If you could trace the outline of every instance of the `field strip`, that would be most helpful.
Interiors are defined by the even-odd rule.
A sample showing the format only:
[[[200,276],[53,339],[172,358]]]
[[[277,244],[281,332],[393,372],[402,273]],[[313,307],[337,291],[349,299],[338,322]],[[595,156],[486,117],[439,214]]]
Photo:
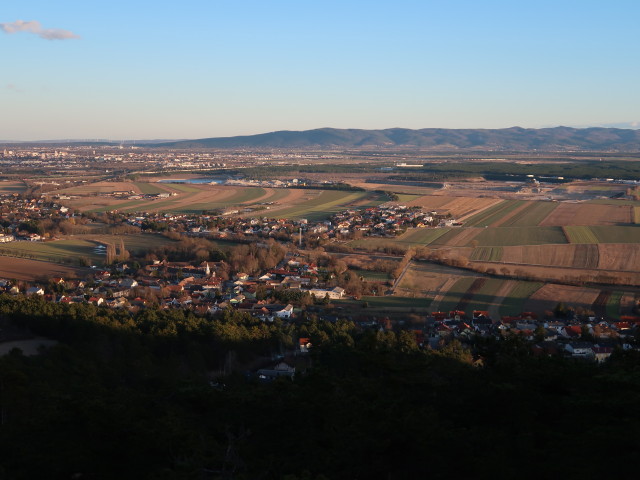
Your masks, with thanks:
[[[560,266],[556,265],[542,264],[529,263],[513,262],[501,260],[473,260],[472,258],[471,263],[484,263],[500,265],[521,266],[525,267],[548,268],[560,269],[581,270],[591,272],[601,272],[632,273],[636,271],[633,269],[628,270],[620,269],[603,269],[597,268],[577,267],[564,265]]]
[[[492,227],[507,226],[511,226],[510,224],[512,219],[517,218],[519,214],[520,214],[529,208],[533,204],[529,202],[524,202],[523,204],[518,206],[512,210],[508,212],[503,216],[499,219],[493,222],[490,226]]]
[[[448,292],[451,287],[457,282],[457,278],[451,276],[438,290],[434,297],[434,298],[431,304],[431,308],[432,312],[439,311],[439,307],[444,297]]]
[[[500,319],[500,307],[511,292],[514,289],[518,282],[514,280],[506,280],[497,291],[492,303],[489,307],[488,311],[490,318],[496,321]]]
[[[485,206],[480,208],[476,210],[471,211],[468,213],[462,216],[457,219],[459,222],[463,222],[472,217],[476,215],[480,214],[489,209],[495,206],[503,200],[499,199],[494,199],[497,201],[494,203],[490,203]]]

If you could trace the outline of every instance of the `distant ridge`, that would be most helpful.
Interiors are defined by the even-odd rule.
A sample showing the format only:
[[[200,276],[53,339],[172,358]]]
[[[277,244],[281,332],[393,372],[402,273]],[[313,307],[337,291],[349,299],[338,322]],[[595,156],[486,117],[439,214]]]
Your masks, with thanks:
[[[581,128],[561,127],[534,129],[514,127],[503,129],[444,129],[432,128],[415,130],[400,128],[376,130],[323,128],[303,131],[280,131],[255,135],[198,139],[154,144],[158,147],[181,148],[272,148],[276,149],[301,148],[391,148],[399,147],[439,150],[488,150],[527,151],[538,150],[547,151],[570,150],[595,151],[640,151],[640,130],[611,128]]]

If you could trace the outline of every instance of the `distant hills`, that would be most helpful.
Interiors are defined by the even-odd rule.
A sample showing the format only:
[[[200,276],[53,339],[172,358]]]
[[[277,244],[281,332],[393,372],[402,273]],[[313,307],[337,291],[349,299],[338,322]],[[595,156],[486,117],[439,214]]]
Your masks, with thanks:
[[[163,143],[152,145],[158,147],[183,148],[267,148],[272,149],[321,148],[412,148],[440,150],[492,150],[525,151],[539,150],[546,151],[571,150],[594,151],[640,151],[640,130],[611,128],[578,128],[562,127],[531,129],[514,127],[503,129],[412,129],[396,128],[376,130],[323,128],[303,131],[280,131],[255,135],[198,139]]]
[[[301,131],[279,131],[254,135],[183,140],[130,140],[119,142],[104,140],[53,140],[34,142],[18,142],[0,141],[0,145],[8,146],[13,145],[88,145],[92,146],[109,145],[120,145],[156,148],[201,149],[211,148],[220,149],[412,149],[439,151],[518,151],[522,152],[543,151],[640,152],[640,129],[595,127],[585,128],[559,127],[534,129],[513,127],[502,129],[442,129],[438,128],[416,129],[394,128],[377,130],[325,128]]]

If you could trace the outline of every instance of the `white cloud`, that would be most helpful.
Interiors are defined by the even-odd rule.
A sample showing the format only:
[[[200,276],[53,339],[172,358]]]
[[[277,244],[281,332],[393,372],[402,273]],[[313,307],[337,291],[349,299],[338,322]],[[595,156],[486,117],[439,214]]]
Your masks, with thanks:
[[[44,39],[51,40],[56,40],[75,39],[80,38],[79,36],[70,31],[61,29],[44,29],[39,21],[28,21],[19,20],[9,23],[0,23],[0,29],[7,34],[12,34],[20,32],[25,32],[34,34]]]

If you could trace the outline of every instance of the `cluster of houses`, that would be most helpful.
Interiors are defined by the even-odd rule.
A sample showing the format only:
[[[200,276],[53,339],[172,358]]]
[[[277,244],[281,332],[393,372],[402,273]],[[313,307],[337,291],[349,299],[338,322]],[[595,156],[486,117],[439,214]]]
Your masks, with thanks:
[[[96,269],[91,280],[66,280],[62,278],[52,278],[48,285],[22,286],[6,279],[0,279],[0,290],[12,294],[40,295],[48,301],[59,303],[87,303],[114,308],[126,308],[133,313],[154,304],[163,309],[186,309],[202,315],[211,314],[230,308],[247,313],[264,321],[272,321],[277,318],[292,319],[295,315],[293,304],[270,303],[266,299],[277,289],[286,289],[310,295],[318,300],[344,298],[346,292],[342,287],[331,286],[327,287],[318,281],[318,269],[316,265],[290,259],[279,266],[254,277],[240,271],[227,281],[216,275],[216,270],[228,270],[224,262],[204,262],[195,266],[185,262],[156,261],[136,273],[125,263],[118,264],[112,271]]]
[[[419,342],[436,349],[441,345],[453,339],[471,343],[476,336],[502,338],[512,335],[517,335],[530,342],[533,354],[543,356],[562,355],[577,359],[583,359],[601,362],[607,359],[615,348],[632,349],[640,323],[640,317],[632,316],[624,316],[617,320],[598,320],[593,317],[582,320],[576,319],[541,319],[533,312],[524,312],[516,316],[505,316],[497,321],[492,320],[487,311],[474,311],[470,319],[460,310],[450,312],[433,312],[428,326],[424,332],[418,330],[416,334]]]
[[[361,232],[365,235],[388,236],[394,236],[410,227],[420,228],[454,226],[457,222],[448,214],[444,214],[433,211],[429,212],[424,212],[421,207],[410,207],[398,204],[385,204],[380,206],[361,209],[351,209],[337,214],[332,217],[336,232],[345,235],[351,234],[357,231]]]
[[[21,198],[19,194],[15,193],[0,195],[0,222],[3,226],[0,230],[0,243],[5,243],[17,240],[38,241],[44,240],[46,232],[36,233],[24,227],[46,218],[71,218],[73,215],[68,207],[55,203],[50,202],[42,198],[38,199],[33,199]]]

